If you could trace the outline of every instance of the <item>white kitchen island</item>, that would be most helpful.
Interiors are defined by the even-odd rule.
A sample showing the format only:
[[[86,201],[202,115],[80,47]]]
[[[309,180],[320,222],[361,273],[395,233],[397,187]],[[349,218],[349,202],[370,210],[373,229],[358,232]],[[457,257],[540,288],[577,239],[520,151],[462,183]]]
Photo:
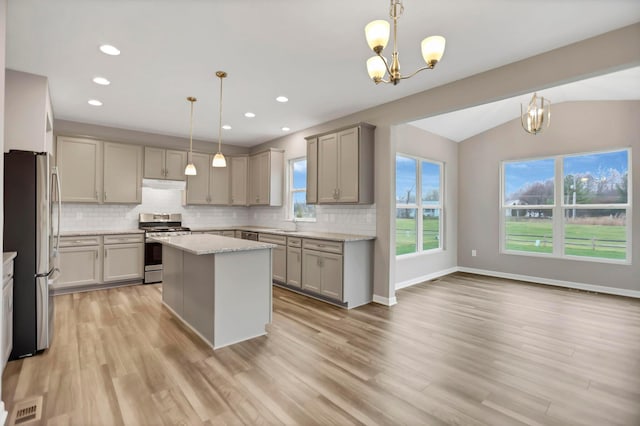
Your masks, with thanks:
[[[272,275],[271,244],[205,234],[156,238],[154,240],[163,244],[163,303],[179,318],[215,349],[266,334],[266,325],[271,322],[272,302]]]

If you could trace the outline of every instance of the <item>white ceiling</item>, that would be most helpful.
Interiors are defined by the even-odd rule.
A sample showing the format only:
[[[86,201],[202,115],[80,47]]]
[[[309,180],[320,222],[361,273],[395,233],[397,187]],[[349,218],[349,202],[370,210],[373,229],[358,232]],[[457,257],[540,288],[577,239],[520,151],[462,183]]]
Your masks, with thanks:
[[[520,108],[522,104],[527,105],[534,93],[524,95],[435,116],[408,123],[454,141],[459,142],[512,120],[520,117]],[[622,100],[640,100],[640,67],[629,69],[550,88],[538,91],[537,94],[551,101],[551,111],[554,104],[571,101]]]
[[[218,85],[214,72],[221,69],[229,73],[224,89],[224,122],[234,127],[222,136],[226,143],[249,146],[279,137],[285,125],[296,131],[409,95],[640,21],[640,0],[508,0],[404,1],[405,11],[399,22],[399,51],[403,71],[408,74],[423,64],[418,45],[423,37],[439,33],[447,38],[447,50],[436,70],[424,72],[396,86],[375,86],[366,75],[365,60],[372,55],[365,41],[362,29],[371,19],[388,19],[388,0],[262,0],[9,0],[7,26],[7,68],[49,76],[55,118],[187,137],[190,111],[186,96],[196,96],[194,138],[217,141]],[[108,57],[97,50],[101,43],[111,43],[123,51],[119,57]],[[109,87],[98,86],[91,81],[94,76],[105,76],[113,82]],[[105,103],[102,107],[91,107],[86,102],[93,97]],[[279,94],[290,98],[286,105],[274,101]],[[258,116],[249,120],[242,115],[249,110]]]

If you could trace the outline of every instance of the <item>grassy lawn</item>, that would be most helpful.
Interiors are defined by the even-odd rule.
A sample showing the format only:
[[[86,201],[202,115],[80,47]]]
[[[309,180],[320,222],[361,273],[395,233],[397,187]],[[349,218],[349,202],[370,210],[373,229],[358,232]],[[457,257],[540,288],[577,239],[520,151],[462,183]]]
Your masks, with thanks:
[[[569,255],[615,259],[626,259],[626,231],[624,226],[617,226],[574,224],[565,224],[565,254]],[[541,253],[552,253],[552,225],[550,220],[537,220],[529,221],[524,220],[520,221],[507,221],[507,249]],[[605,247],[609,245],[617,247]]]
[[[416,252],[417,236],[417,225],[415,219],[403,218],[398,218],[396,221],[396,255],[399,255]],[[423,250],[427,250],[439,247],[439,218],[435,217],[429,217],[423,219]]]

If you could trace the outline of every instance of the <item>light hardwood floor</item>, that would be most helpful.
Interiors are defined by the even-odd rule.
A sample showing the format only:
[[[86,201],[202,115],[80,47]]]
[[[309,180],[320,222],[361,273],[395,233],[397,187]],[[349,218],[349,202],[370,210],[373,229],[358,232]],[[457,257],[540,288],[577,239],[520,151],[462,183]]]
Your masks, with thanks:
[[[42,425],[235,424],[298,424],[553,425],[640,425],[640,300],[580,292],[458,273],[397,292],[399,304],[390,308],[374,304],[348,311],[274,287],[274,313],[269,335],[214,351],[176,321],[161,305],[160,286],[137,286],[56,297],[55,341],[44,355],[8,363],[3,378],[3,398],[10,412],[17,401],[42,394],[44,401]]]

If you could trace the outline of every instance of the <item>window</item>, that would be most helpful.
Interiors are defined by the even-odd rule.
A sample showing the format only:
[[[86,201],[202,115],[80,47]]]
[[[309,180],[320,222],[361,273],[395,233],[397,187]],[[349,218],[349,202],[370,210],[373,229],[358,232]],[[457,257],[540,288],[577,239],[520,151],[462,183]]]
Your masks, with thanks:
[[[289,179],[290,207],[289,216],[291,220],[298,221],[315,221],[315,205],[306,205],[306,191],[307,165],[306,158],[297,158],[289,161]]]
[[[503,162],[502,173],[502,204],[503,232],[502,245],[503,251],[513,253],[534,253],[556,257],[605,261],[630,261],[631,255],[627,245],[630,238],[630,228],[626,223],[631,214],[631,204],[629,187],[630,177],[630,149],[616,151],[559,156],[550,158]]]
[[[396,255],[401,255],[438,249],[442,249],[442,171],[443,167],[442,163],[435,162],[399,154],[396,157]]]

